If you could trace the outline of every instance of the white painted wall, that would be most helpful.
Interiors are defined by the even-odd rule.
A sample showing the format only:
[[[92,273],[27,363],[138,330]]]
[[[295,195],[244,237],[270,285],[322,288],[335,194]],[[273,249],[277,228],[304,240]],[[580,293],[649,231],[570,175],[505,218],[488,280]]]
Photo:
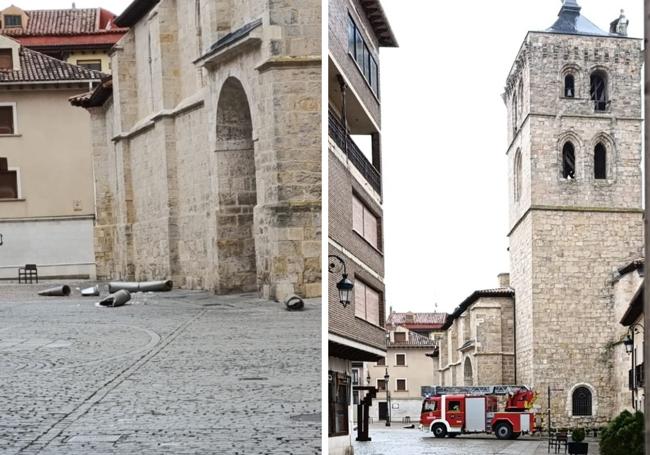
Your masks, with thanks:
[[[3,236],[3,244],[0,248],[0,279],[7,278],[17,279],[17,269],[27,263],[37,263],[39,277],[56,276],[81,276],[86,275],[91,279],[96,279],[95,268],[93,234],[93,218],[84,219],[54,219],[17,221],[19,220],[0,220],[0,232]]]

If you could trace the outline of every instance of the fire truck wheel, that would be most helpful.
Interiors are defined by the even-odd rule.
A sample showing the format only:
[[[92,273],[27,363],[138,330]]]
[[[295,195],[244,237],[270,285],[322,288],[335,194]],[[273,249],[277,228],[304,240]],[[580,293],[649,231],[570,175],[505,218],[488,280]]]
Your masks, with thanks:
[[[510,424],[506,422],[499,422],[495,427],[494,431],[497,438],[501,440],[507,439],[511,439],[513,434],[512,428]]]
[[[444,424],[438,423],[439,424],[435,424],[432,428],[432,431],[435,437],[438,438],[444,438],[447,433],[447,430]]]

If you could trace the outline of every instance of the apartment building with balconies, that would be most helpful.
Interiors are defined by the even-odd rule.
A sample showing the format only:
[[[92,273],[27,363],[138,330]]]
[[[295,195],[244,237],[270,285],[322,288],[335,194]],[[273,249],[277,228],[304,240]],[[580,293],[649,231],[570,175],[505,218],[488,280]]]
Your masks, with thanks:
[[[329,198],[329,255],[337,257],[331,262],[340,265],[345,264],[345,271],[354,285],[349,304],[341,301],[336,285],[341,279],[341,267],[334,269],[329,281],[329,426],[328,430],[330,453],[344,453],[351,444],[352,422],[352,362],[374,362],[386,356],[385,307],[381,157],[380,61],[379,50],[383,47],[396,47],[397,43],[380,1],[329,0],[328,100],[329,104],[328,124],[329,128],[328,158]]]

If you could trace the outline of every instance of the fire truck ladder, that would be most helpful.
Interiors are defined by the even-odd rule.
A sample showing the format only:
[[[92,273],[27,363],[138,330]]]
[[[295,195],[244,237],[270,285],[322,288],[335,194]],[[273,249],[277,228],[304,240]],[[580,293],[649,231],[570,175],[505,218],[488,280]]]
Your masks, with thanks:
[[[502,385],[493,385],[489,386],[436,386],[431,388],[432,395],[445,395],[454,394],[477,395],[504,395],[513,394],[519,391],[524,391],[531,390],[526,386]]]

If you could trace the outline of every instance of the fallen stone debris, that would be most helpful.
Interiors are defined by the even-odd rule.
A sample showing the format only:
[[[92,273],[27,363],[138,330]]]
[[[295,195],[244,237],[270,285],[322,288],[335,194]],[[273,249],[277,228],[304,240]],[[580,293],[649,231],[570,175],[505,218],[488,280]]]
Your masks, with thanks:
[[[105,298],[97,303],[98,306],[105,307],[117,307],[125,305],[131,298],[131,294],[126,290],[122,289],[109,295]]]
[[[43,296],[69,296],[71,292],[69,285],[62,285],[54,287],[38,292],[38,295]]]

